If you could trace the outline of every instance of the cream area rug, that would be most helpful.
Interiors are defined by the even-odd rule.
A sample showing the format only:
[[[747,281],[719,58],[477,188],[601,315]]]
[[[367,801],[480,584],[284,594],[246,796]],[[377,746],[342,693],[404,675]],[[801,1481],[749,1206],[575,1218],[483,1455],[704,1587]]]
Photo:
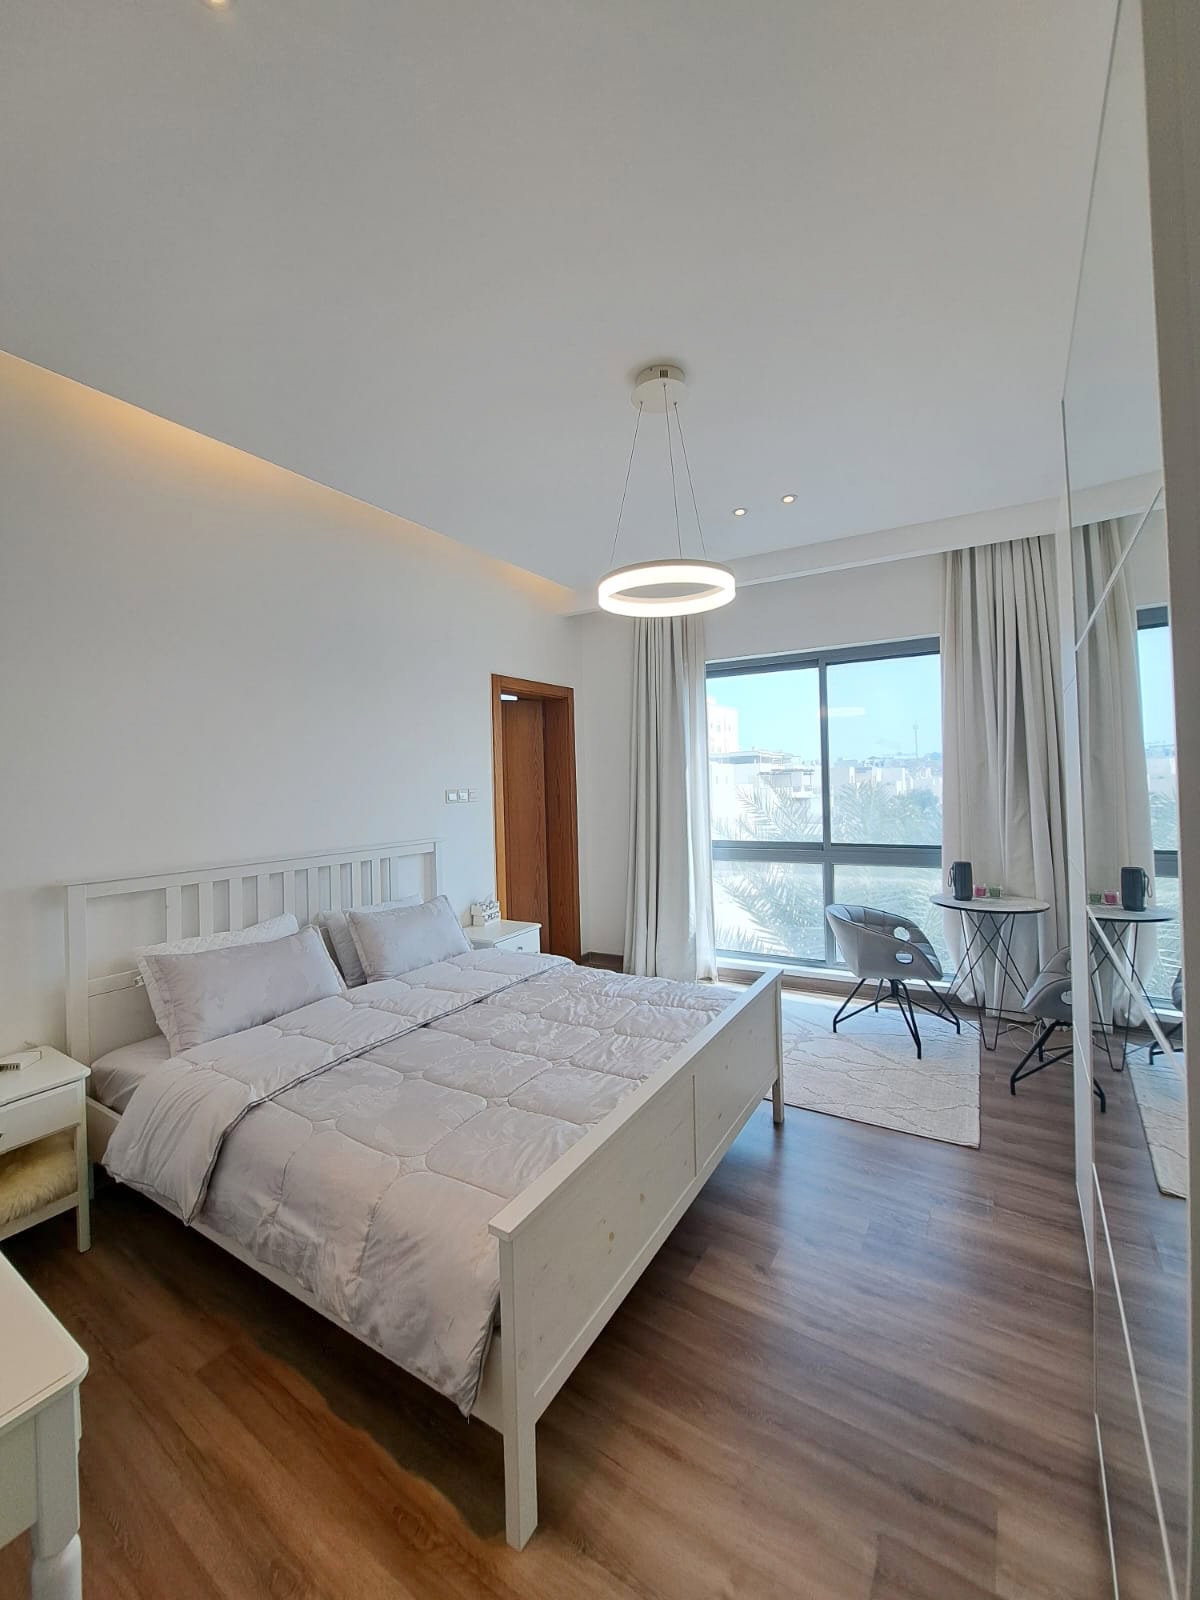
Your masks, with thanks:
[[[972,1147],[979,1146],[979,1041],[977,1031],[964,1023],[960,1037],[949,1024],[918,1011],[924,1056],[918,1061],[911,1038],[894,1004],[860,1014],[833,1033],[830,1024],[840,1002],[835,999],[783,994],[784,1087],[786,1104],[927,1138]]]
[[[1158,1187],[1165,1195],[1186,1199],[1188,1194],[1188,1170],[1185,1084],[1178,1067],[1159,1055],[1152,1063],[1129,1060],[1127,1066],[1139,1109]]]

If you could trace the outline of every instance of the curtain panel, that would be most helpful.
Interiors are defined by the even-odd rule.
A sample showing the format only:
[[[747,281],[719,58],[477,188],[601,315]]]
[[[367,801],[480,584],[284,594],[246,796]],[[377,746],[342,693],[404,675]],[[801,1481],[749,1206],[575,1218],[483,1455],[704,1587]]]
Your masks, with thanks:
[[[706,661],[702,619],[685,617],[642,619],[635,621],[631,761],[630,856],[624,959],[627,972],[680,980],[716,978],[708,788]]]
[[[1017,918],[1012,949],[1021,973],[1031,982],[1044,961],[1066,942],[1068,921],[1060,714],[1060,652],[1053,540],[1034,538],[951,552],[946,557],[942,642],[944,806],[943,860],[970,859],[977,883],[1000,884],[1008,893],[1044,899],[1051,907],[1042,918]],[[988,1004],[1018,1006],[1023,998],[1009,990],[1001,998],[994,969],[989,972]],[[946,913],[947,936],[956,959],[962,955],[962,926],[958,913]]]

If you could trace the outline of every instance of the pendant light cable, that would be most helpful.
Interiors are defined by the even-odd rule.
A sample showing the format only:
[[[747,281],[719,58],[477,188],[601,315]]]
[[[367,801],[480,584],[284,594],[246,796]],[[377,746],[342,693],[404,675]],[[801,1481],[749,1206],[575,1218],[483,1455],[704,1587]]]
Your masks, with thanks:
[[[670,409],[667,384],[664,380],[663,387],[664,399],[663,403],[667,437],[669,465],[673,499],[678,552],[681,559],[683,555],[679,511],[670,424]]]
[[[695,516],[701,552],[707,558],[707,552],[699,510],[681,421],[679,413],[678,401],[674,401],[674,407],[677,427],[679,431],[682,453]]]
[[[639,402],[630,453],[628,460],[610,558],[610,566],[614,565],[632,467],[643,408],[643,404]]]

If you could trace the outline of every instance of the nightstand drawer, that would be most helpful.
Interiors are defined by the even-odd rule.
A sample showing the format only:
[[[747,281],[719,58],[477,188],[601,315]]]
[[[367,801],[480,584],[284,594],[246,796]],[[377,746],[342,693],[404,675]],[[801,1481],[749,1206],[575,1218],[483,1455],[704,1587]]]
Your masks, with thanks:
[[[495,948],[510,952],[531,953],[540,953],[540,931],[536,928],[513,936],[498,943]]]
[[[42,1137],[78,1124],[80,1117],[80,1098],[78,1085],[70,1084],[11,1102],[0,1109],[0,1155]]]

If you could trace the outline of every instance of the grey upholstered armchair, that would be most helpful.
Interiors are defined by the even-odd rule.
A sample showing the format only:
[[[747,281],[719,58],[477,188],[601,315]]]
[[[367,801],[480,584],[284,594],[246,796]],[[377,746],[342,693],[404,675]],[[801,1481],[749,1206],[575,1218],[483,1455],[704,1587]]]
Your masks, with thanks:
[[[830,904],[825,913],[843,958],[858,981],[832,1020],[835,1033],[839,1023],[870,1009],[878,1010],[886,985],[897,1005],[913,1039],[919,1059],[922,1055],[922,1042],[914,1011],[919,1008],[950,1022],[961,1033],[960,1022],[946,998],[932,988],[932,982],[942,979],[943,971],[937,955],[920,926],[901,916],[871,907]],[[876,981],[875,998],[851,1011],[847,1010],[866,982]],[[933,1006],[912,998],[909,985],[915,981],[923,983],[934,1001]]]
[[[1058,1027],[1070,1028],[1072,1020],[1072,979],[1069,947],[1063,947],[1048,960],[1029,989],[1024,999],[1024,1010],[1037,1021],[1038,1030],[1029,1048],[1010,1076],[1010,1092],[1015,1096],[1017,1083],[1051,1065],[1070,1057],[1073,1051],[1069,1045],[1047,1056],[1045,1047]],[[1103,1113],[1106,1109],[1106,1097],[1102,1087],[1093,1080],[1093,1087]]]

